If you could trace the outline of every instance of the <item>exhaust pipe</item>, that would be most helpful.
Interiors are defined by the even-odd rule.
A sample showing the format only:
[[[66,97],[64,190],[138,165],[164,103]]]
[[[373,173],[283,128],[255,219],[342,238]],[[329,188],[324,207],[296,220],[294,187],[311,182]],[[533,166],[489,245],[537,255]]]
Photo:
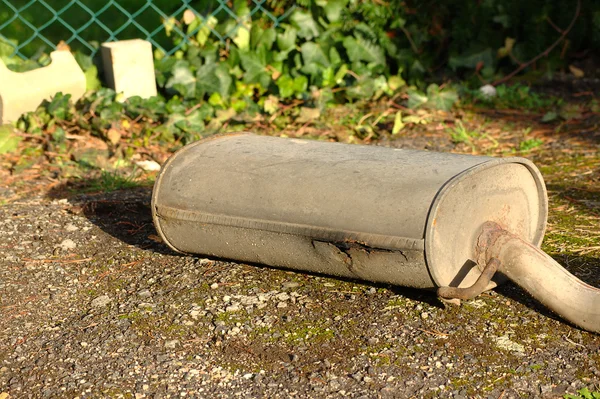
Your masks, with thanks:
[[[241,133],[205,139],[182,148],[165,163],[156,181],[152,198],[152,210],[155,226],[164,241],[175,251],[263,264],[271,266],[424,289],[437,289],[439,297],[449,299],[469,299],[510,278],[553,311],[583,329],[600,333],[600,290],[581,282],[539,249],[545,232],[548,204],[543,178],[533,163],[523,158],[496,158],[278,138]]]

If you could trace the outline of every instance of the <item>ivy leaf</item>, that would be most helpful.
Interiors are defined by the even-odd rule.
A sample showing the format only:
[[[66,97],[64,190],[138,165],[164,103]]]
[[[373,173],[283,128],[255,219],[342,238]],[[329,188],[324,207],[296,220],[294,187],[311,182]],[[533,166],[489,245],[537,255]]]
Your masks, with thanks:
[[[154,66],[156,78],[157,83],[159,87],[165,87],[166,82],[172,74],[172,70],[177,61],[174,57],[170,57],[166,58],[163,58],[159,60],[155,60]]]
[[[495,63],[495,56],[491,48],[487,48],[480,51],[474,51],[468,52],[458,56],[450,56],[448,63],[449,67],[454,71],[458,68],[462,67],[471,69],[475,69],[477,67],[478,63],[483,62],[483,65],[487,67],[494,67]]]
[[[388,84],[390,89],[394,92],[400,88],[406,85],[406,82],[399,76],[391,76],[388,80]]]
[[[311,40],[315,37],[318,37],[320,33],[320,29],[310,13],[305,11],[298,9],[294,11],[290,17],[290,20],[292,24],[298,31],[297,35],[302,38],[307,40]]]
[[[275,29],[273,28],[264,29],[260,28],[258,24],[253,24],[250,35],[250,45],[252,49],[257,49],[262,47],[266,50],[271,50],[277,36]]]
[[[62,92],[58,92],[54,97],[52,97],[51,101],[47,103],[46,108],[48,113],[53,117],[59,120],[66,120],[71,116],[70,103],[71,94],[66,94],[65,96]]]
[[[311,76],[314,83],[318,84],[323,75],[323,70],[330,67],[329,59],[319,44],[312,42],[306,42],[301,47],[301,52],[303,61],[303,65],[301,69],[302,72]]]
[[[8,125],[3,125],[5,126],[0,126],[0,154],[3,154],[11,152],[17,149],[19,142],[23,139],[19,136],[15,136],[12,126]]]
[[[410,90],[407,92],[408,96],[408,101],[407,105],[410,109],[414,109],[419,107],[426,103],[428,100],[427,96],[423,93],[416,90]]]
[[[507,56],[511,53],[513,48],[516,41],[514,38],[507,37],[506,39],[505,37],[505,43],[504,47],[499,48],[497,52],[497,56],[498,58],[502,58]]]
[[[165,103],[161,96],[154,96],[147,99],[143,99],[138,96],[134,96],[128,98],[124,104],[128,114],[134,118],[141,116],[150,120],[158,120],[160,114],[166,114]]]
[[[171,18],[166,19],[163,21],[163,25],[165,29],[165,33],[167,37],[171,37],[171,33],[175,27],[177,23],[177,20],[173,17],[169,17]]]
[[[97,122],[99,127],[104,127],[111,124],[113,122],[117,122],[122,119],[124,106],[116,101],[102,108],[99,113],[100,118]]]
[[[331,87],[335,86],[335,73],[333,68],[332,67],[328,67],[322,71],[322,85],[325,87]]]
[[[101,87],[101,83],[98,77],[98,70],[96,66],[92,61],[92,58],[89,56],[77,51],[74,55],[75,60],[83,71],[86,79],[86,90],[96,90]]]
[[[247,52],[240,52],[240,59],[243,67],[245,71],[244,78],[244,82],[249,83],[260,83],[262,87],[267,88],[271,80],[270,76],[266,69],[266,63],[262,61],[258,53],[252,52],[253,53]]]
[[[294,78],[286,74],[281,77],[275,82],[279,89],[280,97],[284,99],[290,97],[291,97],[295,94],[302,93],[307,89],[308,84],[308,80],[305,76],[301,75]]]
[[[287,52],[295,48],[296,41],[297,37],[297,31],[294,27],[287,25],[284,31],[277,34],[277,45],[280,50],[284,52]]]
[[[11,56],[17,47],[19,43],[15,40],[5,39],[7,38],[0,37],[0,58],[9,57]]]
[[[221,64],[211,63],[210,64],[206,64],[199,68],[196,74],[196,94],[197,98],[202,98],[206,94],[219,93],[223,99],[228,99],[229,93],[232,83],[232,79],[225,64]]]
[[[234,0],[233,5],[233,9],[234,9],[237,16],[241,17],[249,15],[251,11],[246,0]]]
[[[198,17],[192,23],[188,28],[188,34],[193,31],[198,27],[193,24],[201,25],[201,26],[196,35],[196,39],[201,47],[205,45],[209,38],[211,33],[211,30],[215,28],[218,22],[218,20],[212,15],[204,20]]]
[[[329,59],[331,64],[335,66],[340,65],[343,61],[337,49],[333,46],[331,46],[329,50]]]
[[[354,98],[363,99],[370,98],[374,95],[375,91],[375,80],[367,76],[361,76],[355,84],[347,89],[347,94],[350,98]]]
[[[305,42],[301,47],[301,52],[303,60],[304,65],[316,64],[318,67],[322,67],[327,68],[330,64],[329,59],[322,49],[320,45],[313,42]]]
[[[318,4],[323,8],[328,20],[333,23],[339,21],[341,14],[343,10],[346,6],[349,0],[328,0]]]
[[[377,45],[367,41],[361,37],[357,38],[348,35],[344,40],[343,43],[349,58],[353,63],[363,61],[367,62],[372,66],[385,65],[385,56],[383,50]]]
[[[551,122],[557,119],[559,115],[555,112],[553,111],[549,111],[542,117],[541,122],[546,123]]]
[[[232,40],[240,50],[248,50],[250,45],[250,32],[248,28],[244,25],[240,25],[237,29],[236,33]]]
[[[175,114],[179,117],[175,124],[178,128],[185,132],[194,133],[202,132],[205,126],[204,123],[204,118],[203,114],[199,110],[195,110],[188,115]]]
[[[174,66],[172,70],[172,75],[165,84],[165,88],[180,93],[185,98],[190,99],[195,97],[196,87],[196,78],[191,70],[188,62],[186,61],[179,60]]]
[[[430,84],[427,89],[427,96],[428,100],[426,105],[431,108],[440,110],[449,111],[452,107],[458,100],[458,95],[456,91],[450,88],[445,88],[444,90],[440,90],[439,86],[436,84]]]

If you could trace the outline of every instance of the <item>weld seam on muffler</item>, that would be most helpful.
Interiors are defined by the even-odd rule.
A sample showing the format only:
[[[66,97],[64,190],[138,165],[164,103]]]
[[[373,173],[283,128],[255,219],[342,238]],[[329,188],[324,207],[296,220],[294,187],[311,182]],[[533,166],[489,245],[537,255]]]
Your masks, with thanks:
[[[292,235],[309,237],[313,239],[334,242],[356,242],[373,249],[399,250],[424,250],[424,240],[404,237],[383,235],[361,232],[340,230],[301,224],[224,215],[219,215],[195,211],[186,210],[158,204],[155,209],[159,218],[166,219],[172,219],[189,222],[259,230]]]

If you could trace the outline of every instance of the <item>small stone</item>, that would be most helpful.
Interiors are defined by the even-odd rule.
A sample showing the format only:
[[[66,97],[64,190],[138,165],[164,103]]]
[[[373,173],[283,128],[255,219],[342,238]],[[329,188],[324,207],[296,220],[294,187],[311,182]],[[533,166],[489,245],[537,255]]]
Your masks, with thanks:
[[[290,297],[287,293],[283,292],[276,295],[276,298],[280,301],[286,301],[291,298]]]
[[[70,239],[65,239],[60,243],[58,247],[65,251],[70,250],[76,248],[77,244],[72,240]]]
[[[240,306],[236,304],[231,304],[233,305],[227,306],[225,310],[228,312],[236,312],[240,310]]]
[[[103,307],[107,305],[111,302],[111,298],[107,295],[102,295],[97,297],[91,301],[91,306],[95,308],[98,308]]]
[[[277,305],[277,308],[286,308],[288,306],[287,303],[282,301],[283,302],[279,302]]]
[[[422,312],[421,314],[421,318],[423,319],[427,319],[429,317],[429,313],[427,312]]]
[[[150,298],[152,296],[151,292],[147,289],[143,289],[138,292],[138,296],[140,296],[142,298]]]
[[[139,161],[136,161],[135,164],[145,171],[160,171],[161,167],[156,161],[150,160],[143,160]]]
[[[179,344],[180,343],[179,340],[167,340],[169,341],[165,341],[165,348],[171,349],[175,349]]]
[[[68,223],[65,227],[65,229],[67,232],[71,232],[79,230],[79,228],[73,224],[72,223]]]
[[[538,388],[540,388],[540,392],[542,395],[547,394],[553,391],[553,387],[550,383],[549,385],[542,385]]]
[[[212,289],[218,289],[219,287],[218,283],[214,282],[216,283],[211,284],[210,287]]]
[[[497,95],[497,91],[495,87],[489,84],[487,84],[479,88],[480,92],[484,98],[492,98],[496,96]]]
[[[244,374],[243,377],[243,378],[248,380],[250,379],[255,375],[251,373],[246,373],[248,374]]]
[[[301,285],[297,282],[293,281],[286,281],[288,282],[284,282],[282,285],[283,288],[294,288],[299,286]]]

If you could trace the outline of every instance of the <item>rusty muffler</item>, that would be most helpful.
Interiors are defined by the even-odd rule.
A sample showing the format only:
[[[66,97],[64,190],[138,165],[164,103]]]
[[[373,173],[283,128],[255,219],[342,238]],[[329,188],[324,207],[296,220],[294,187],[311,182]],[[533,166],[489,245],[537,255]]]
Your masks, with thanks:
[[[181,149],[166,162],[155,183],[152,200],[152,209],[155,226],[165,242],[176,251],[351,278],[418,288],[437,289],[439,297],[468,299],[494,287],[508,277],[562,317],[587,330],[600,332],[600,290],[581,282],[539,249],[545,231],[548,204],[543,178],[532,162],[522,158],[496,158],[268,137],[243,133],[212,138],[191,144]]]

